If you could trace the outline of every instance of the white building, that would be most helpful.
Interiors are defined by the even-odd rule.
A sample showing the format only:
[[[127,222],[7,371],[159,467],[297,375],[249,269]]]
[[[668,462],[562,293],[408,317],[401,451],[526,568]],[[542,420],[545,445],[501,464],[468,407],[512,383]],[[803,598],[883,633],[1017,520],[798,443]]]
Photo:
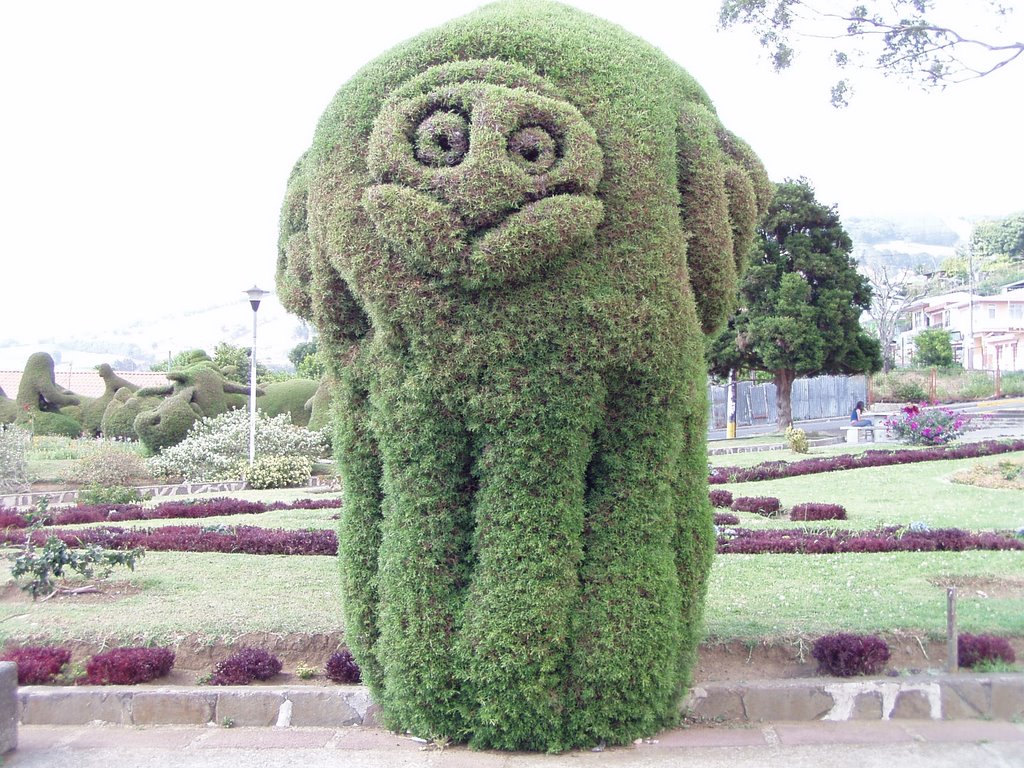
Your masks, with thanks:
[[[902,364],[910,364],[914,348],[913,339],[920,331],[935,329],[949,329],[956,357],[967,368],[1011,371],[1024,370],[1024,288],[1017,288],[990,296],[979,296],[963,291],[922,298],[909,305],[906,311],[912,319],[912,329],[901,334],[896,352],[897,358]]]

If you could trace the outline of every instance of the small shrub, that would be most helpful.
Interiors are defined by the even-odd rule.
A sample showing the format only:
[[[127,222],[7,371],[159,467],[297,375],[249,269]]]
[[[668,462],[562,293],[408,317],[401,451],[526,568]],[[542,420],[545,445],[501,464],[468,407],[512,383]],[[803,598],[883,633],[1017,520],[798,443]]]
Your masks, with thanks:
[[[1012,665],[1016,659],[1014,650],[1006,638],[990,635],[975,635],[967,633],[961,633],[958,637],[958,663],[960,667],[973,668],[986,663],[994,663],[1001,662]]]
[[[167,675],[173,666],[175,657],[174,652],[167,648],[123,647],[95,655],[89,659],[86,665],[86,683],[93,685],[128,685],[144,683]]]
[[[723,507],[727,508],[731,506],[733,502],[733,496],[731,492],[725,489],[711,489],[709,493],[710,500],[713,507]]]
[[[907,405],[900,412],[885,420],[884,424],[890,434],[896,439],[912,445],[942,445],[957,439],[965,432],[970,421],[969,416],[944,407],[928,407],[923,403],[919,405]]]
[[[79,490],[77,498],[77,502],[82,505],[123,505],[140,501],[142,497],[136,489],[118,485],[108,486],[95,483]]]
[[[308,484],[311,476],[312,460],[304,456],[267,456],[257,458],[251,466],[246,463],[242,465],[240,474],[248,488],[259,490],[300,486]]]
[[[302,680],[309,680],[315,677],[317,673],[317,669],[304,663],[297,664],[295,673],[298,678]]]
[[[847,520],[847,515],[845,508],[836,504],[814,503],[802,503],[794,506],[790,512],[790,519],[794,521]]]
[[[27,430],[12,424],[0,424],[0,490],[7,491],[20,491],[28,485],[27,456],[32,439],[31,435]]]
[[[904,379],[893,382],[892,391],[893,400],[905,402],[919,402],[925,399],[927,395],[922,384],[917,381],[908,379]]]
[[[50,535],[38,551],[34,534],[41,531],[41,523],[37,520],[28,531],[21,549],[8,554],[8,559],[13,561],[11,575],[16,580],[27,576],[29,581],[21,586],[32,595],[33,600],[42,595],[48,595],[56,589],[56,580],[62,578],[66,572],[75,572],[85,578],[105,578],[115,566],[122,565],[133,571],[137,560],[141,559],[146,553],[140,548],[123,551],[106,551],[98,545],[92,544],[79,548],[72,548],[58,536]]]
[[[238,477],[239,463],[248,459],[249,431],[249,415],[245,409],[234,409],[220,415],[199,420],[192,426],[184,440],[166,448],[148,462],[149,469],[156,475],[179,476],[190,482],[233,479]],[[314,431],[292,425],[287,414],[269,417],[257,410],[255,454],[259,457],[301,456],[314,460],[323,456],[327,450],[327,434],[330,428]]]
[[[803,429],[790,426],[785,430],[785,437],[790,450],[796,453],[805,454],[809,452],[809,445],[806,433]]]
[[[878,636],[837,633],[817,638],[812,649],[812,657],[818,661],[819,673],[835,676],[846,677],[858,675],[876,675],[882,672],[891,654],[886,642]]]
[[[740,511],[749,512],[769,517],[776,515],[780,512],[781,504],[777,498],[769,497],[737,497],[731,505],[731,509],[735,511]]]
[[[135,447],[122,442],[110,441],[96,441],[93,446],[64,476],[66,480],[93,486],[129,486],[135,480],[146,477],[149,473],[145,462],[138,454]]]
[[[218,663],[214,673],[209,682],[210,685],[245,685],[250,683],[254,680],[267,680],[280,672],[282,665],[280,660],[265,650],[249,647],[241,649],[230,657]]]
[[[361,682],[361,671],[354,659],[349,649],[345,648],[331,655],[326,663],[326,676],[334,682],[342,684],[356,684]]]
[[[0,659],[4,661],[11,661],[17,664],[19,685],[41,685],[51,682],[71,660],[71,651],[66,648],[29,646],[6,651]]]
[[[713,517],[713,524],[716,526],[732,526],[739,525],[740,520],[736,515],[729,513],[716,513]]]

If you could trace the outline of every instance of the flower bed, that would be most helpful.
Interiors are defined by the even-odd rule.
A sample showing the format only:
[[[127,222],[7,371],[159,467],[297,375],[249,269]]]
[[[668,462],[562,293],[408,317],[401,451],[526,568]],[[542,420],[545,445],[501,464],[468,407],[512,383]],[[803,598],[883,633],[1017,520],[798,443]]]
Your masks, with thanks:
[[[314,510],[341,507],[341,499],[306,499],[293,502],[277,502],[269,503],[228,498],[218,498],[201,501],[168,501],[147,509],[140,504],[86,505],[48,511],[41,516],[41,521],[44,526],[68,525],[105,522],[122,522],[135,520],[174,519],[180,518],[189,519],[246,514],[255,514],[271,511],[303,509]],[[30,524],[30,518],[39,519],[38,515],[0,506],[0,528],[27,528]]]
[[[718,535],[718,554],[817,554],[885,552],[992,550],[1024,550],[1024,539],[1009,532],[970,532],[959,529],[926,529],[913,527],[888,527],[865,531],[808,531],[800,529],[759,530],[732,528]],[[252,554],[335,555],[337,550],[337,537],[332,530],[297,531],[244,526],[166,526],[152,529],[123,529],[108,527],[71,531],[58,529],[33,533],[33,540],[41,546],[51,534],[72,547],[95,545],[114,550],[142,547],[149,551],[215,552]],[[0,542],[9,544],[22,543],[24,533],[8,531],[0,534]]]
[[[975,458],[1024,450],[1024,439],[1003,441],[994,440],[950,446],[936,446],[918,449],[880,450],[869,450],[861,454],[846,454],[830,457],[811,458],[795,462],[775,461],[765,462],[749,468],[731,466],[714,468],[709,477],[709,484],[720,484],[764,481],[827,472],[933,461]]]

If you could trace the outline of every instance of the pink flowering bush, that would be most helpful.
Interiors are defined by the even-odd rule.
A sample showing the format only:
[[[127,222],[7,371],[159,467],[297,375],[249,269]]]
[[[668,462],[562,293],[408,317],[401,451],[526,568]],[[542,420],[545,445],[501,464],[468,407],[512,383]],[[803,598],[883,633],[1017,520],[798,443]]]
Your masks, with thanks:
[[[943,445],[957,439],[965,432],[970,420],[969,416],[950,408],[941,406],[929,407],[927,403],[916,405],[912,404],[904,407],[896,414],[884,422],[888,433],[899,440],[914,445]]]

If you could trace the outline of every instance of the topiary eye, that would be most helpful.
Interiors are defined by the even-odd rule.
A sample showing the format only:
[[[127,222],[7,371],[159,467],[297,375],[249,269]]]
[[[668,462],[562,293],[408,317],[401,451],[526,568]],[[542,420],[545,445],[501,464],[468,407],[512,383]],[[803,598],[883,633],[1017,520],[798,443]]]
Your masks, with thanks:
[[[425,117],[417,127],[415,138],[415,157],[420,163],[437,168],[455,166],[462,162],[469,150],[470,136],[470,128],[468,118],[460,112],[439,110]]]
[[[522,128],[513,133],[509,139],[508,146],[509,153],[514,161],[529,174],[541,174],[550,170],[557,160],[559,148],[556,140],[544,127],[534,125]]]

